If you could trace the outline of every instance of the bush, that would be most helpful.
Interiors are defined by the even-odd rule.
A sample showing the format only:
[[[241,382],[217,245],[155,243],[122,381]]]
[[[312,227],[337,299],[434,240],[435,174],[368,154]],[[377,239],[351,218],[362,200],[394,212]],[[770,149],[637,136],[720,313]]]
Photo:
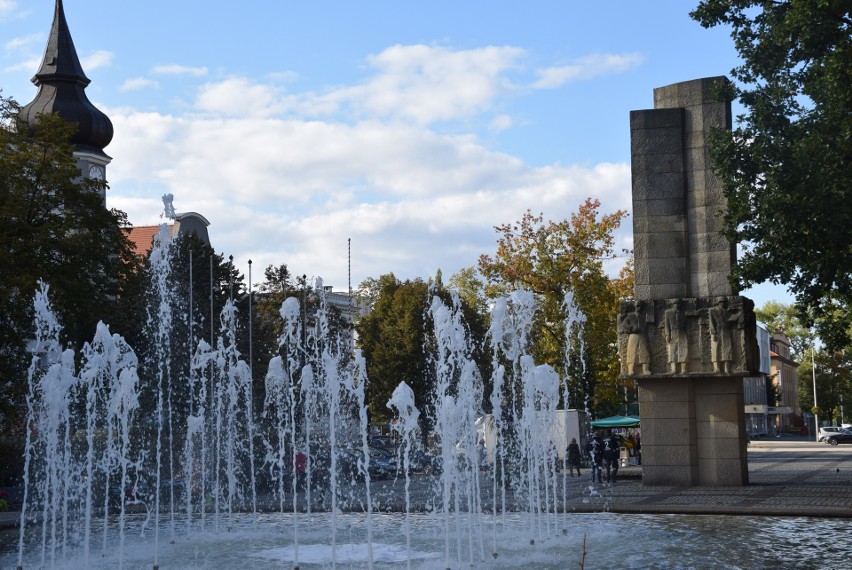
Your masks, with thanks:
[[[24,445],[23,441],[18,439],[5,439],[0,439],[0,487],[14,486],[21,484],[24,463],[23,459]]]

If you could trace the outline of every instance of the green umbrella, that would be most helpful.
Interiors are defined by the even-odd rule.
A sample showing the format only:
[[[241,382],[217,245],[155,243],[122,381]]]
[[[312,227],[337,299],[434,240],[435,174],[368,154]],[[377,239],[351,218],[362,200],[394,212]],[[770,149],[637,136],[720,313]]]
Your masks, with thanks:
[[[632,416],[623,416],[617,415],[590,422],[594,428],[634,427],[639,426],[640,421],[638,417]]]

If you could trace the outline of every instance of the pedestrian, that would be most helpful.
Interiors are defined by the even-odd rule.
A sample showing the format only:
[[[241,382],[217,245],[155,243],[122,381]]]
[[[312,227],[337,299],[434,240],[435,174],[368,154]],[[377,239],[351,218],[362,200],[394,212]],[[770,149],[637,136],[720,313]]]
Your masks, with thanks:
[[[577,442],[576,438],[572,438],[567,449],[567,461],[569,470],[569,474],[573,477],[574,473],[575,468],[579,478],[581,475],[581,453],[579,445]]]
[[[307,456],[302,450],[296,452],[294,459],[294,468],[297,480],[297,488],[301,490],[307,490]]]
[[[596,433],[590,440],[587,445],[587,451],[592,477],[592,481],[602,482],[603,445],[603,441],[598,433]]]
[[[607,430],[606,436],[603,439],[603,460],[606,470],[606,481],[614,483],[619,467],[619,463],[620,447],[618,438],[613,434],[611,430]]]
[[[636,457],[636,461],[637,465],[642,465],[641,454],[641,436],[637,433],[635,439],[634,452],[634,457]]]

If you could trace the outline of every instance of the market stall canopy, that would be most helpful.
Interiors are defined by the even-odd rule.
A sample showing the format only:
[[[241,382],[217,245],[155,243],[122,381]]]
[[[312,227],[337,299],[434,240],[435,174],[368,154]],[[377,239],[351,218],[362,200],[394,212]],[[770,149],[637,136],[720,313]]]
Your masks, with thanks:
[[[640,422],[639,418],[635,416],[623,416],[618,415],[596,420],[591,422],[591,425],[596,428],[634,427],[639,426]]]

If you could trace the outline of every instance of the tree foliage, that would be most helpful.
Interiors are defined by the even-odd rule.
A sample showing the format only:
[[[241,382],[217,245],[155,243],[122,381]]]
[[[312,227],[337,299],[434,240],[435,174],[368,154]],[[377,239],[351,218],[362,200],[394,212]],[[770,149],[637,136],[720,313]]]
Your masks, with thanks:
[[[797,369],[798,379],[799,403],[803,411],[811,411],[814,404],[814,378],[813,365],[817,366],[815,378],[820,424],[835,425],[840,424],[841,416],[845,418],[844,422],[849,423],[849,403],[852,399],[852,355],[848,350],[840,351],[818,351],[814,354],[809,349],[807,353],[801,360],[801,366]],[[842,414],[840,410],[845,406]]]
[[[404,380],[412,389],[425,426],[424,435],[428,430],[428,417],[431,412],[435,386],[435,373],[430,355],[434,345],[433,325],[428,313],[429,302],[433,295],[438,295],[447,305],[452,303],[450,291],[436,284],[419,279],[400,281],[391,272],[376,279],[370,279],[361,284],[362,297],[375,300],[368,314],[362,317],[356,325],[359,345],[366,360],[369,381],[367,398],[372,421],[390,418],[386,404],[395,388]],[[465,323],[472,340],[473,356],[484,379],[490,377],[490,362],[482,347],[487,326],[484,314],[460,298]]]
[[[799,364],[797,371],[799,403],[803,411],[809,411],[813,408],[814,394],[814,361],[816,361],[816,378],[817,400],[820,410],[820,422],[840,418],[840,407],[846,402],[852,401],[852,384],[849,379],[852,378],[852,352],[848,350],[831,350],[819,345],[813,331],[802,323],[794,306],[773,301],[769,301],[755,311],[756,317],[770,328],[770,332],[778,330],[784,333],[790,340],[791,358]]]
[[[130,300],[124,292],[134,290],[133,282],[139,276],[139,265],[126,232],[128,221],[123,211],[105,209],[100,194],[106,183],[81,177],[69,140],[76,127],[63,122],[57,115],[42,115],[34,129],[18,129],[16,122],[19,107],[13,99],[0,97],[0,268],[0,380],[12,402],[25,384],[23,373],[29,363],[25,351],[26,340],[32,336],[30,312],[37,280],[42,279],[50,285],[51,298],[64,326],[65,342],[78,349],[93,335],[98,319],[110,323],[114,332],[123,333],[135,325],[125,318],[132,313],[123,306]]]
[[[615,322],[618,302],[632,292],[632,274],[629,264],[620,278],[610,280],[604,269],[604,262],[615,257],[613,235],[627,212],[621,211],[601,215],[599,200],[587,199],[569,219],[556,222],[548,221],[527,211],[519,221],[494,228],[501,235],[495,256],[480,256],[479,267],[487,282],[486,291],[490,297],[523,287],[537,294],[541,309],[535,322],[533,354],[537,362],[550,364],[571,378],[570,407],[584,408],[588,405],[602,410],[613,411],[619,396]],[[575,301],[587,318],[584,332],[584,353],[571,355],[570,370],[565,370],[565,339],[563,300],[568,291],[573,292]]]
[[[745,252],[738,262],[733,277],[742,287],[767,281],[787,284],[795,295],[801,318],[806,325],[815,324],[824,343],[836,349],[849,344],[852,310],[852,134],[852,0],[703,0],[690,15],[705,27],[728,25],[743,63],[731,72],[742,87],[731,87],[745,109],[734,132],[716,132],[711,149],[715,168],[722,179],[729,206],[725,219],[727,237],[744,244]]]
[[[428,283],[418,279],[401,282],[391,272],[370,283],[362,285],[362,289],[369,286],[374,288],[375,301],[369,313],[361,318],[357,326],[359,345],[366,360],[369,381],[368,400],[372,421],[390,416],[386,404],[397,385],[404,380],[414,391],[418,407],[429,398],[430,388],[434,383],[433,376],[428,367],[425,348],[427,344],[426,313],[428,294]]]
[[[800,321],[795,306],[773,301],[768,301],[763,306],[755,309],[755,314],[758,320],[767,326],[770,333],[780,330],[789,338],[792,358],[797,361],[802,361],[805,357],[806,352],[810,351],[816,341],[813,332]]]

